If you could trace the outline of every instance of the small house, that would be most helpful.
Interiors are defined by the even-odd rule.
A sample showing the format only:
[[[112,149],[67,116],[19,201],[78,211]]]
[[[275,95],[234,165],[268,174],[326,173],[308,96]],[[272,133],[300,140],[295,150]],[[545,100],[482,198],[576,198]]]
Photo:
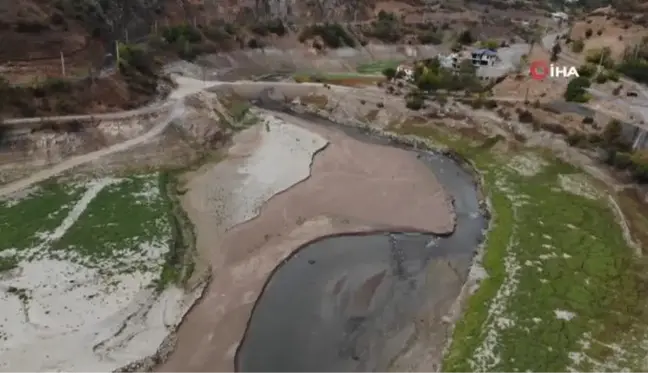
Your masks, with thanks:
[[[415,69],[413,65],[407,64],[401,64],[396,68],[397,74],[402,75],[405,79],[410,81],[414,79],[414,73]]]
[[[557,22],[568,21],[569,17],[566,13],[562,12],[556,12],[551,14],[552,19]]]
[[[482,66],[493,66],[498,60],[498,56],[496,51],[489,49],[479,49],[472,52],[471,55],[472,64],[477,67]]]
[[[459,66],[461,58],[459,54],[457,53],[452,53],[452,54],[445,56],[439,56],[439,60],[442,67],[450,69],[457,69]]]

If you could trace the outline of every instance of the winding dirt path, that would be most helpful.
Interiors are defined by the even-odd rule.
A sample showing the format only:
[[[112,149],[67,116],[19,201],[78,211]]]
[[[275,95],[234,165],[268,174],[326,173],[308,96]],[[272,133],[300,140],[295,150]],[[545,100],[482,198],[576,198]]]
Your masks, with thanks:
[[[49,168],[35,173],[30,176],[5,185],[0,186],[0,196],[11,194],[53,177],[78,166],[94,161],[102,157],[115,153],[127,150],[135,146],[151,140],[158,136],[170,125],[173,120],[181,117],[184,112],[184,105],[183,101],[184,97],[198,92],[209,87],[219,84],[218,82],[204,82],[189,78],[185,78],[178,82],[179,86],[170,96],[170,100],[160,107],[156,107],[156,111],[162,108],[172,107],[168,117],[145,133],[129,140],[92,152],[67,159]],[[108,116],[119,114],[118,112],[113,114],[105,114]],[[86,119],[93,116],[85,116]]]

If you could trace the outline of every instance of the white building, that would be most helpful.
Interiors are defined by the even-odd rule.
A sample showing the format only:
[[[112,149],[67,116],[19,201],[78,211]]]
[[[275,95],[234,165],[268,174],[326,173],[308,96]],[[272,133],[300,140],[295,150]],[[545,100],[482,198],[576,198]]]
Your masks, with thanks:
[[[472,52],[471,55],[472,64],[477,67],[482,66],[493,66],[499,59],[496,51],[488,49],[479,49]]]
[[[398,74],[403,74],[406,80],[412,81],[414,78],[414,66],[407,64],[401,64],[396,69]]]
[[[556,12],[551,14],[552,19],[557,22],[561,22],[565,21],[565,22],[569,20],[569,16],[566,13],[562,12]]]
[[[459,54],[455,53],[453,53],[447,56],[439,56],[439,60],[442,67],[450,69],[457,69],[459,66],[460,62],[460,58]]]

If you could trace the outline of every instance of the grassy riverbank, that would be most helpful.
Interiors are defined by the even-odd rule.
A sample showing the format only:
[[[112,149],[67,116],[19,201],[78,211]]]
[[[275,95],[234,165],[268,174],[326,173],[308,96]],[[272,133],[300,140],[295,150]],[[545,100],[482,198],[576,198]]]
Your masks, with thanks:
[[[0,248],[0,270],[7,271],[35,260],[55,260],[75,263],[89,269],[98,269],[105,276],[116,276],[138,272],[153,275],[157,272],[160,279],[156,282],[166,285],[184,278],[184,269],[185,238],[192,240],[192,234],[175,198],[174,181],[167,173],[153,173],[115,178],[101,178],[78,182],[50,181],[0,201],[0,213],[3,238]]]
[[[446,144],[473,161],[483,174],[494,212],[493,227],[489,234],[482,265],[489,274],[469,300],[463,317],[456,325],[453,342],[444,360],[444,371],[537,371],[645,369],[643,362],[648,350],[645,335],[647,330],[648,283],[644,275],[648,269],[624,240],[621,229],[609,205],[605,192],[578,170],[551,157],[532,152],[497,150],[448,138],[428,129],[410,126],[396,131],[429,137]]]

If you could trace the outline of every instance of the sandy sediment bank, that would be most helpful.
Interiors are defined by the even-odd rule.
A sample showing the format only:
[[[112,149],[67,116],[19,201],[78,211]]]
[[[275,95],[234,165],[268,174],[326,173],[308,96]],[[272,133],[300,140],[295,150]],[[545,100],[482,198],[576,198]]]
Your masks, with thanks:
[[[317,127],[288,115],[278,115],[273,119],[266,116],[266,123],[249,129],[236,136],[228,158],[217,165],[206,166],[188,177],[183,203],[196,227],[198,249],[213,268],[213,277],[204,297],[187,316],[179,329],[177,348],[158,371],[197,371],[206,370],[231,371],[237,346],[242,337],[253,306],[272,270],[294,250],[317,237],[345,232],[358,232],[391,228],[449,234],[454,228],[455,218],[450,199],[429,169],[410,152],[392,147],[363,143],[335,130]]]

